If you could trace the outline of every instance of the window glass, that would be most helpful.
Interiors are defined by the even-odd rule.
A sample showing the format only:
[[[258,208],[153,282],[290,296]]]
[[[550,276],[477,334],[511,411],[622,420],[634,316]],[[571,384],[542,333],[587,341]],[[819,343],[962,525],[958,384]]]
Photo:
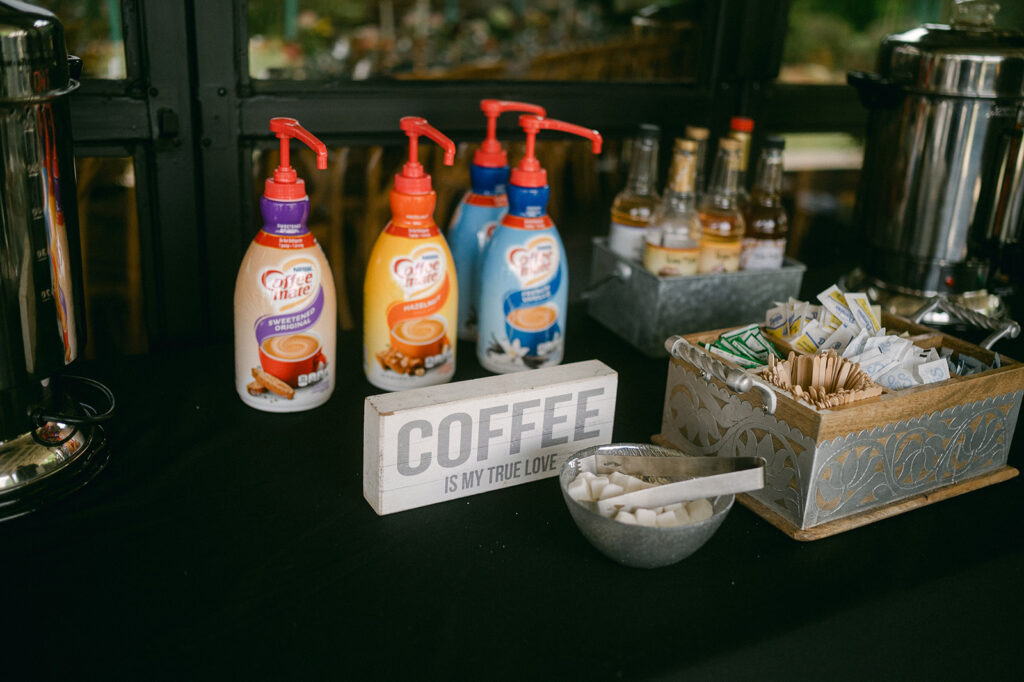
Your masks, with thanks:
[[[924,23],[949,23],[952,3],[947,0],[792,0],[779,81],[793,83],[846,83],[846,72],[851,70],[874,71],[879,44],[886,35],[902,32]],[[1024,31],[1024,2],[999,2],[1001,7],[995,18],[995,27],[1005,30]]]
[[[880,41],[887,35],[905,30],[926,22],[944,22],[948,20],[945,0],[792,0],[779,81],[794,83],[846,83],[846,72],[852,70],[873,71]]]
[[[407,79],[638,80],[695,78],[699,35],[692,2],[653,3],[637,0],[574,1],[570,0],[518,0],[506,3],[458,0],[383,0],[376,2],[321,0],[249,0],[248,9],[250,75],[258,79],[307,79],[362,80],[385,77]]]
[[[83,61],[83,77],[99,79],[123,79],[126,75],[125,58],[120,0],[32,0],[33,4],[52,11],[64,26],[66,47],[69,53],[81,57]]]
[[[863,138],[843,133],[785,134],[783,200],[790,218],[790,235],[786,254],[805,263],[810,267],[829,269],[835,263],[850,263],[863,257],[866,237],[853,220],[864,147]]]
[[[144,353],[148,347],[143,310],[143,295],[140,238],[133,160],[129,157],[78,157],[76,161],[79,219],[81,237],[84,289],[86,300],[87,343],[85,357],[96,357]]]

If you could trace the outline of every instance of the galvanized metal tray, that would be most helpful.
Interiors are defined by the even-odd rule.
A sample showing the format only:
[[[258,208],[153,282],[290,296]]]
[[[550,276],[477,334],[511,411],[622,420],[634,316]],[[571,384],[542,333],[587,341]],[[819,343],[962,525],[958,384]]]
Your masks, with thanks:
[[[660,277],[646,270],[641,263],[623,257],[608,248],[606,237],[593,239],[590,283],[584,295],[588,300],[588,314],[650,357],[665,357],[664,340],[672,335],[746,324],[763,320],[765,311],[779,301],[798,295],[806,266],[789,258],[779,270],[746,271],[677,277]]]

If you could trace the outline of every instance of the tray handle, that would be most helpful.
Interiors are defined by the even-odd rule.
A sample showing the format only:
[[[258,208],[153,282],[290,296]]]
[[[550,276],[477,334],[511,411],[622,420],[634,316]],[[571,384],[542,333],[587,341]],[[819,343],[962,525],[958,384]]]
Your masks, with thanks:
[[[632,274],[632,268],[627,264],[620,261],[615,264],[611,272],[604,277],[590,284],[588,287],[578,294],[578,300],[588,300],[596,297],[599,291],[609,284],[616,281],[620,283],[624,283],[628,282]]]
[[[705,379],[715,378],[720,380],[730,389],[738,393],[744,393],[756,389],[760,394],[766,414],[774,414],[777,406],[777,397],[772,385],[739,369],[729,367],[677,334],[666,340],[665,347],[672,357],[688,362],[700,370]]]
[[[1003,337],[1016,338],[1020,333],[1021,329],[1019,324],[1012,320],[998,320],[959,305],[942,296],[934,296],[921,308],[910,317],[911,321],[919,325],[926,315],[938,309],[964,322],[979,328],[993,332],[978,345],[989,351],[995,343]]]

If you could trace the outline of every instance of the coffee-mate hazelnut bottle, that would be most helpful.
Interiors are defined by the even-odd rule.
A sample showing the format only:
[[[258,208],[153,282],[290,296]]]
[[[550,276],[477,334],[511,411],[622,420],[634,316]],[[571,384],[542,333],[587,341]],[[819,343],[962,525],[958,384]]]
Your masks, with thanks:
[[[238,273],[234,294],[234,329],[236,389],[243,402],[257,409],[272,412],[295,412],[321,405],[331,396],[335,383],[336,320],[335,290],[328,261],[306,224],[310,203],[303,182],[289,162],[289,144],[292,137],[302,141],[316,152],[318,169],[327,168],[327,150],[323,143],[290,118],[272,118],[269,127],[280,140],[280,164],[266,181],[264,194],[260,202],[263,225],[245,254]]]
[[[496,137],[497,118],[504,112],[528,112],[543,116],[547,113],[543,107],[521,102],[485,99],[479,103],[487,121],[487,135],[475,153],[470,168],[471,188],[462,199],[454,212],[448,232],[448,238],[458,276],[459,288],[459,315],[458,338],[475,342],[477,329],[477,314],[474,306],[477,275],[479,271],[479,259],[488,238],[508,206],[506,191],[510,171],[506,153]]]
[[[418,161],[418,139],[421,134],[437,142],[445,151],[444,164],[453,165],[456,145],[420,117],[404,117],[399,125],[409,138],[409,160],[395,177],[394,187],[390,194],[392,217],[378,238],[371,253],[364,284],[364,371],[371,384],[386,390],[401,390],[449,382],[455,372],[455,338],[458,320],[458,283],[451,253],[433,218],[436,199],[429,176]]]
[[[512,171],[508,190],[509,210],[499,223],[484,250],[477,306],[480,321],[477,345],[477,355],[481,365],[492,372],[506,373],[560,364],[563,356],[569,281],[565,250],[556,227],[546,211],[549,194],[546,172],[535,157],[535,136],[541,130],[557,130],[592,139],[594,154],[601,151],[602,137],[597,131],[556,120],[523,114],[518,121],[526,132],[525,156]]]

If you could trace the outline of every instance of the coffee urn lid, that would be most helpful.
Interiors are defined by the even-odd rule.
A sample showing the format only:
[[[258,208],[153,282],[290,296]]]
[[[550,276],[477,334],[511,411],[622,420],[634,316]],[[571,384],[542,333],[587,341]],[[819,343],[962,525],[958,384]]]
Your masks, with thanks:
[[[36,101],[54,98],[73,90],[78,84],[71,77],[65,43],[63,26],[52,12],[16,0],[0,0],[0,102]]]
[[[926,24],[902,33],[888,36],[881,45],[878,60],[878,73],[894,84],[911,91],[928,94],[977,98],[1024,98],[1024,33],[994,29],[999,4],[977,0],[967,0],[955,4],[951,25]]]

